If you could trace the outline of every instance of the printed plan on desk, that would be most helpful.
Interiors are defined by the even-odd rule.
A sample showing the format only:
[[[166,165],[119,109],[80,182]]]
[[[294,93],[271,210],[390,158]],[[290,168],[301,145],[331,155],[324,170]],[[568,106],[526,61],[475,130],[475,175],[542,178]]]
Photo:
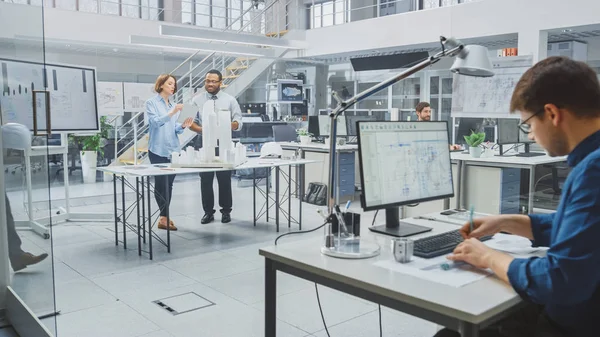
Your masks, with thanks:
[[[461,287],[482,279],[493,274],[490,270],[485,270],[479,269],[467,264],[454,264],[443,255],[435,258],[426,259],[415,257],[408,263],[398,263],[393,259],[378,261],[374,265],[396,272],[416,277],[433,282],[439,283],[454,287]],[[490,247],[507,253],[516,257],[526,257],[532,254],[543,254],[547,248],[539,247],[532,247],[531,243],[528,239],[514,235],[504,234],[496,234],[492,239],[483,243]],[[444,264],[450,264],[450,268],[444,270]]]

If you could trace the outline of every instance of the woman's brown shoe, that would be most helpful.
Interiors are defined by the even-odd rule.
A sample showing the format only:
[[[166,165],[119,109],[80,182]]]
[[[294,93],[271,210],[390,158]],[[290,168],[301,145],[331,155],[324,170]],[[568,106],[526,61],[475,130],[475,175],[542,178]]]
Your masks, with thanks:
[[[167,230],[166,217],[161,217],[159,221],[158,228],[160,229]],[[173,220],[170,220],[170,226],[169,230],[173,231],[177,231],[177,227],[174,224]]]

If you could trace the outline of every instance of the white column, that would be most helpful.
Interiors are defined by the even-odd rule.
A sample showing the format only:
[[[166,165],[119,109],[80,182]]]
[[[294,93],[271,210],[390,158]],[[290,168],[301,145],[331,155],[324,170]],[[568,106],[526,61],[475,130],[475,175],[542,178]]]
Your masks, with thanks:
[[[548,33],[544,31],[532,30],[526,30],[518,32],[518,55],[533,55],[533,64],[534,64],[543,59],[547,58]]]

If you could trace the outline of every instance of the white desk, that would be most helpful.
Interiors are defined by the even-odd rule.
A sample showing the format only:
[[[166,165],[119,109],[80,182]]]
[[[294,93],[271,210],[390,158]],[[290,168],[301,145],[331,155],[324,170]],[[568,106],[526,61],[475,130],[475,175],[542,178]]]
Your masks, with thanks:
[[[349,260],[330,257],[321,254],[322,238],[310,239],[286,243],[283,238],[277,246],[259,249],[259,254],[265,257],[265,337],[274,337],[276,329],[276,283],[277,271],[284,272],[409,314],[460,331],[463,336],[478,336],[479,330],[494,323],[520,307],[522,300],[511,287],[494,276],[490,276],[476,282],[457,288],[433,282],[387,269],[374,265],[377,261],[393,259],[389,237],[370,234],[368,230],[361,230],[362,239],[381,244],[381,254],[375,258],[360,260]],[[413,239],[458,229],[458,225],[424,220],[404,219],[415,224],[433,227],[433,231],[411,237]]]
[[[456,208],[464,208],[465,202],[465,190],[475,191],[480,188],[476,184],[467,188],[466,184],[470,183],[466,173],[468,166],[475,167],[484,167],[501,169],[506,168],[525,169],[529,170],[529,183],[528,210],[529,214],[533,212],[535,177],[535,168],[539,165],[553,164],[566,161],[566,157],[551,157],[547,155],[532,157],[502,156],[495,156],[476,158],[467,153],[453,152],[451,156],[452,161],[458,165],[458,181],[456,195]],[[470,203],[474,203],[477,199],[482,202],[488,198],[481,198],[478,196],[469,196]],[[482,190],[481,194],[490,192]],[[471,178],[475,177],[478,181],[476,175],[471,175]],[[485,183],[483,178],[479,183]]]
[[[287,220],[289,228],[292,222],[298,224],[300,231],[302,220],[302,190],[298,198],[299,203],[298,218],[293,218],[291,210],[291,179],[288,179],[287,196],[280,197],[279,175],[281,167],[288,166],[291,172],[291,166],[297,166],[301,170],[304,165],[315,162],[310,160],[297,159],[291,160],[250,158],[247,162],[234,168],[172,168],[166,163],[163,168],[153,165],[119,166],[102,167],[97,169],[113,175],[113,188],[115,244],[119,244],[118,225],[122,225],[123,238],[122,242],[125,250],[127,247],[127,228],[136,234],[138,243],[138,255],[142,254],[142,240],[145,245],[147,236],[149,240],[148,251],[150,259],[153,259],[153,250],[152,243],[153,239],[164,245],[169,253],[171,249],[170,240],[170,226],[167,227],[167,235],[166,242],[153,231],[153,226],[158,220],[158,212],[152,212],[151,208],[153,187],[150,183],[150,178],[160,179],[160,176],[167,180],[169,175],[193,174],[208,172],[268,168],[267,181],[272,168],[276,168],[275,181],[275,190],[274,199],[269,192],[270,184],[266,183],[266,192],[258,186],[259,179],[253,179],[253,222],[256,227],[257,220],[266,214],[266,221],[269,222],[269,211],[271,207],[275,207],[275,222],[277,231],[279,231],[279,224],[280,212]],[[266,207],[261,208],[257,215],[256,195],[257,189],[265,198]],[[130,206],[126,205],[125,191],[126,187],[134,192],[136,199]],[[120,178],[121,184],[121,198],[119,206],[117,182]],[[127,221],[136,210],[137,214],[133,221]],[[287,201],[287,211],[280,206]],[[167,222],[169,222],[169,213],[167,208]],[[171,196],[166,195],[167,203]],[[131,182],[126,178],[134,178]]]

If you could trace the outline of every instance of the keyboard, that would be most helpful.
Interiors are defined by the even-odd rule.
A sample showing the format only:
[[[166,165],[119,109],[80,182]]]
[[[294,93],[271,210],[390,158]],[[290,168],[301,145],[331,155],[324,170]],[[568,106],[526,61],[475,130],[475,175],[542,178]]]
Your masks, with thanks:
[[[459,231],[457,230],[415,240],[413,255],[423,258],[431,258],[450,253],[454,250],[454,248],[464,240]],[[488,241],[493,236],[485,236],[479,239],[481,241]]]
[[[546,154],[542,152],[523,152],[525,153],[520,153],[516,154],[516,157],[530,157],[543,156]]]

